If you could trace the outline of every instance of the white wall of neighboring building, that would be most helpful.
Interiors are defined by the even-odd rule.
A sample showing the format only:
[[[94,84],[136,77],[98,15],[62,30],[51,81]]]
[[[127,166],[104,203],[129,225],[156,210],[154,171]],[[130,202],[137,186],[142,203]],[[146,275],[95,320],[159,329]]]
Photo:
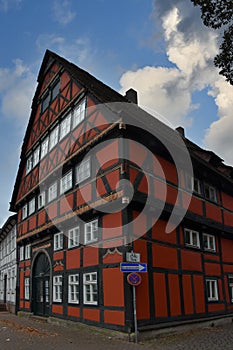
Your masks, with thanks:
[[[16,225],[14,225],[7,235],[0,242],[0,303],[4,303],[6,301],[7,306],[8,310],[14,312],[15,308],[16,300],[16,280],[17,274],[16,251]]]

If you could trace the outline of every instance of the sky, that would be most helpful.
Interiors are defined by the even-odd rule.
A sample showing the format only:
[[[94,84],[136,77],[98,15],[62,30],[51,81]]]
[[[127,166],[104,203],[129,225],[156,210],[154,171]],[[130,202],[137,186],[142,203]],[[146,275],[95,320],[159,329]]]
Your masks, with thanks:
[[[38,74],[46,49],[53,51],[86,70],[105,83],[122,94],[131,87],[138,91],[139,106],[160,117],[172,127],[183,126],[187,137],[202,147],[213,151],[225,160],[226,164],[233,165],[232,147],[233,143],[232,133],[233,129],[233,87],[221,77],[213,63],[213,58],[218,52],[219,43],[221,38],[220,33],[202,25],[199,8],[194,7],[190,0],[39,0],[0,0],[0,48],[0,122],[0,228],[12,213],[8,211],[19,163],[22,142],[30,115],[32,99],[35,92]]]

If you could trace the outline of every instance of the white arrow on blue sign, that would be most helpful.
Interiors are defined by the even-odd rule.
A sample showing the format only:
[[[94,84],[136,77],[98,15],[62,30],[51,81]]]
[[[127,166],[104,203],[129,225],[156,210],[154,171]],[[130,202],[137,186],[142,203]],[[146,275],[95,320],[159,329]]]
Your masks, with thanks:
[[[120,271],[123,272],[127,273],[134,272],[147,272],[147,264],[145,263],[136,263],[124,262],[120,264]]]

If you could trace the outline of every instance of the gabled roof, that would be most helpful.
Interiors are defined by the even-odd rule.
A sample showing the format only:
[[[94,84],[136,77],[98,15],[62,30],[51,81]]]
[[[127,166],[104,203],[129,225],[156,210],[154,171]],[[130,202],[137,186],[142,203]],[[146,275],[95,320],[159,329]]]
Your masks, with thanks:
[[[7,220],[3,226],[0,230],[0,242],[5,239],[5,238],[12,229],[16,224],[17,220],[17,214],[13,214],[15,215],[10,216]]]
[[[45,75],[51,65],[56,61],[77,81],[93,95],[100,103],[123,102],[132,102],[84,70],[53,52],[47,50],[44,57],[38,76],[37,82],[38,82],[37,88],[32,102],[31,113],[23,142],[20,159],[21,158],[19,167],[13,192],[10,207],[10,211],[15,211],[15,204],[17,196],[17,193],[23,172],[23,165],[26,160],[25,158],[27,143],[30,136],[32,126],[34,120],[34,116],[41,87]],[[223,164],[222,159],[211,151],[206,151],[184,137],[182,138],[186,144],[188,149],[193,156],[202,159],[206,164],[206,165],[218,170],[219,174],[232,181],[233,172],[233,168]],[[126,108],[126,114],[128,113],[130,117],[137,121],[137,125],[145,125],[152,130],[159,130],[159,134],[171,142],[176,139],[177,131],[173,130],[169,127],[137,106],[135,106],[135,113],[132,113],[132,110]]]

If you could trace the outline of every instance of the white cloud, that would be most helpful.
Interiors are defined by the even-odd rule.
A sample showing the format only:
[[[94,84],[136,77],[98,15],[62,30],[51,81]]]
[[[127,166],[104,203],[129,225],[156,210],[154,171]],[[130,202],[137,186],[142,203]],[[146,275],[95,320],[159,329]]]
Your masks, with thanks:
[[[196,106],[192,105],[192,93],[208,87],[209,91],[209,95],[213,97],[218,108],[218,114],[219,120],[212,123],[206,133],[204,141],[204,145],[214,151],[233,165],[233,159],[231,155],[232,144],[233,108],[233,87],[228,84],[223,78],[219,76],[217,68],[214,67],[213,60],[218,51],[218,33],[203,26],[201,22],[200,15],[192,5],[180,0],[171,1],[157,0],[156,2],[160,7],[156,8],[157,13],[161,18],[167,56],[169,60],[174,66],[170,68],[155,66],[149,67],[147,66],[134,71],[128,71],[123,74],[120,81],[122,87],[121,92],[123,93],[131,87],[136,89],[139,93],[139,104],[143,106],[148,106],[161,114],[175,126],[181,125],[189,126],[196,123],[190,119],[189,114]]]
[[[73,21],[76,16],[76,13],[71,9],[71,5],[70,1],[66,0],[55,0],[53,1],[52,10],[52,14],[54,18],[55,21],[62,25],[66,25]]]
[[[19,6],[23,1],[24,0],[0,0],[0,11],[4,12],[8,12],[11,8],[15,8],[15,6]]]
[[[73,40],[69,41],[62,36],[58,36],[54,34],[46,34],[40,35],[37,39],[36,44],[39,51],[43,54],[47,48],[53,51],[71,61],[87,69],[91,66],[91,57],[93,57],[93,50],[90,49],[90,44],[88,38],[77,38]]]
[[[14,65],[11,69],[9,68],[0,68],[0,107],[1,113],[5,118],[12,119],[20,125],[25,127],[27,121],[29,117],[32,98],[35,90],[36,78],[34,74],[31,71],[29,67],[25,66],[21,60],[18,59],[14,61]]]

